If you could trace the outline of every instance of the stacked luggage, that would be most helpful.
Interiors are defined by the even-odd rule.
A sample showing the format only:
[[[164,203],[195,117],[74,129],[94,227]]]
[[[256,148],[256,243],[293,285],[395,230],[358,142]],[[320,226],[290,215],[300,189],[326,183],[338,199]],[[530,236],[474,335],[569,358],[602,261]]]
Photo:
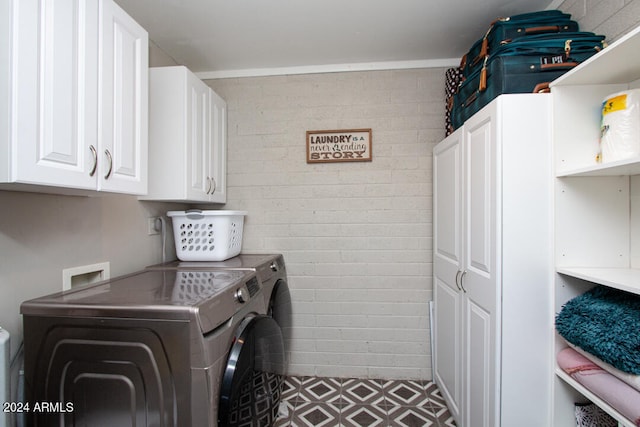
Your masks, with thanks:
[[[549,10],[522,14],[496,20],[489,27],[485,35],[474,44],[466,55],[462,58],[460,67],[448,70],[446,76],[447,115],[446,119],[447,135],[459,127],[471,116],[499,95],[509,93],[533,93],[548,92],[549,83],[605,47],[604,36],[580,31],[578,23],[572,20],[570,15],[557,10]]]

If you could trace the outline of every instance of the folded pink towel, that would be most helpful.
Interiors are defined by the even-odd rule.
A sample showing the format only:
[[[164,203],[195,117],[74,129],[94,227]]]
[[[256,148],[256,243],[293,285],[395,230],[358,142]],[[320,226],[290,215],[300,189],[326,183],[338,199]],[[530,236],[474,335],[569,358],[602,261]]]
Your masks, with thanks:
[[[640,427],[640,392],[629,385],[610,374],[594,363],[573,349],[568,347],[560,351],[557,355],[557,360],[559,367],[577,381],[618,411],[620,414]]]
[[[621,371],[613,366],[603,361],[592,354],[587,352],[579,347],[567,342],[567,345],[572,348],[585,357],[606,371],[632,387],[640,392],[640,375],[631,374]]]

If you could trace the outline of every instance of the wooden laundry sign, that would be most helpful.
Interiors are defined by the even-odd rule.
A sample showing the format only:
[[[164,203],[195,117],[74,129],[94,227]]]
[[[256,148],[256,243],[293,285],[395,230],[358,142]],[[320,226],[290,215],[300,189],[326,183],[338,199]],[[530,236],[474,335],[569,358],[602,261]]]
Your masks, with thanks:
[[[307,163],[341,162],[372,161],[372,146],[371,129],[354,129],[352,130],[333,130],[311,131],[306,132]]]

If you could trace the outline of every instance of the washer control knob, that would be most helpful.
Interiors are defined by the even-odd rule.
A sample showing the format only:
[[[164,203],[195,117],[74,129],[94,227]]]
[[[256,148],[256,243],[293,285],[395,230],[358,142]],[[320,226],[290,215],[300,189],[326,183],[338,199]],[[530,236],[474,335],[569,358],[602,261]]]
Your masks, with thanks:
[[[248,301],[249,297],[248,293],[244,287],[242,287],[237,290],[235,294],[235,299],[240,303],[244,303]]]
[[[276,262],[272,262],[270,266],[270,269],[275,272],[279,271],[278,270],[278,266]]]

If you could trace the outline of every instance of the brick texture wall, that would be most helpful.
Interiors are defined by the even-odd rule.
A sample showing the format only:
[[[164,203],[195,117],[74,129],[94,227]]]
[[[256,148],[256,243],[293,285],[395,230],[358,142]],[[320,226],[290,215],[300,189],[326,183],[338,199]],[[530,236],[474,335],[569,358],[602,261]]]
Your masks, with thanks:
[[[617,39],[640,24],[640,0],[566,0],[559,5],[558,9],[571,14],[573,19],[579,22],[582,31],[590,31],[607,36],[607,40],[610,42]]]
[[[248,209],[243,250],[247,252],[279,252],[285,255],[293,298],[294,318],[291,374],[350,377],[431,379],[428,302],[432,298],[431,259],[432,200],[431,149],[443,136],[443,69],[362,72],[211,80],[207,82],[229,103],[228,166],[228,209]],[[305,132],[309,130],[371,128],[373,133],[373,162],[367,163],[306,164],[305,158]],[[612,42],[640,23],[640,0],[566,0],[558,8],[572,14],[584,30],[604,34]]]
[[[292,374],[347,377],[431,379],[430,339],[428,301],[432,299],[432,147],[444,137],[444,69],[422,69],[416,70],[359,72],[212,80],[206,82],[228,102],[228,208],[249,210],[245,225],[243,251],[258,253],[279,252],[285,255],[293,301],[294,321],[290,370]],[[305,132],[309,130],[372,128],[373,162],[306,164]]]

